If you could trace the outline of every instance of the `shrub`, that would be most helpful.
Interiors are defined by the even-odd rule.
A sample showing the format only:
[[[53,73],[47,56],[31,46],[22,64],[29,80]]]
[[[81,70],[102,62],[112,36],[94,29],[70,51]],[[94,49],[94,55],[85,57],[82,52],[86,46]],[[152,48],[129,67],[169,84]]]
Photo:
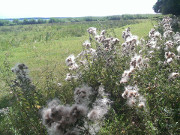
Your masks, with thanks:
[[[54,135],[99,134],[171,134],[178,134],[179,121],[179,93],[180,79],[179,75],[180,67],[180,51],[179,47],[180,43],[180,36],[179,32],[173,32],[172,25],[172,19],[166,16],[159,24],[158,28],[151,29],[148,36],[144,39],[138,40],[137,36],[132,34],[130,28],[123,31],[122,36],[124,43],[120,44],[119,39],[113,37],[104,30],[100,32],[94,27],[90,27],[87,31],[89,34],[89,40],[85,41],[82,46],[82,51],[76,56],[72,54],[64,61],[68,68],[68,72],[64,82],[58,84],[62,91],[67,92],[68,102],[63,102],[63,99],[56,99],[57,95],[52,96],[51,92],[47,92],[49,97],[54,99],[48,102],[46,106],[41,107],[40,111],[41,117],[39,115],[39,105],[45,104],[41,97],[44,93],[40,93],[33,84],[28,74],[28,67],[24,64],[17,64],[12,70],[17,76],[10,87],[16,99],[14,103],[6,115],[7,122],[6,123],[11,129],[11,133],[22,134],[50,134]]]

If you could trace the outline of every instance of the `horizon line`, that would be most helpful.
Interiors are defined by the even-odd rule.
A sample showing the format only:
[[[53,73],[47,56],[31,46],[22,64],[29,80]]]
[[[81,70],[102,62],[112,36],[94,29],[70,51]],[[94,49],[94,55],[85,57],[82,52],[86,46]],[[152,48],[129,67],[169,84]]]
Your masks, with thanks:
[[[50,18],[76,18],[91,17],[100,17],[115,16],[130,15],[160,15],[156,13],[146,13],[142,14],[140,13],[138,14],[125,14],[113,15],[109,15],[95,16],[81,16],[71,17],[73,16],[62,17],[58,16],[60,17],[9,17],[5,18],[7,17],[1,17],[0,15],[0,19],[22,19],[37,18],[43,18],[41,19],[45,18],[43,19]]]

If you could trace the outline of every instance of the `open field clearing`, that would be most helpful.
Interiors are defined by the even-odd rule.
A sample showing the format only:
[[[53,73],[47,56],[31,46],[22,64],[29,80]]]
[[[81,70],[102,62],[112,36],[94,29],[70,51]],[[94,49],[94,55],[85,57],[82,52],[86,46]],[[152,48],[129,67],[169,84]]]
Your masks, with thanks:
[[[175,134],[179,132],[179,115],[180,63],[180,49],[179,18],[174,16],[172,20],[170,17],[165,16],[162,21],[155,19],[137,19],[114,21],[106,21],[76,22],[26,25],[4,26],[0,27],[0,113],[0,134],[15,135],[97,135],[129,135],[133,134],[138,135]]]
[[[109,1],[99,0],[83,1],[85,0],[53,0],[49,1],[39,0],[5,0],[1,1],[0,14],[0,135],[180,135],[180,0],[113,0]]]
[[[30,75],[35,82],[40,81],[43,76],[47,70],[53,70],[53,75],[57,78],[56,83],[61,82],[63,79],[64,81],[66,70],[65,60],[71,53],[76,55],[81,51],[83,42],[89,38],[89,37],[86,31],[90,26],[97,27],[100,32],[104,28],[113,36],[119,37],[121,44],[123,41],[122,36],[122,32],[125,28],[130,27],[134,35],[138,35],[140,38],[147,35],[150,30],[157,22],[150,20],[131,20],[123,22],[119,21],[102,22],[102,23],[98,22],[94,22],[90,23],[86,22],[84,23],[54,24],[30,25],[21,26],[23,25],[17,26],[8,26],[0,27],[0,44],[1,49],[0,56],[1,66],[6,59],[9,63],[12,68],[16,63],[25,63],[31,70]],[[5,92],[3,89],[1,95]],[[130,24],[134,22],[136,24]],[[43,79],[41,83],[45,81]],[[122,25],[125,26],[118,27]],[[126,23],[130,25],[126,25]]]

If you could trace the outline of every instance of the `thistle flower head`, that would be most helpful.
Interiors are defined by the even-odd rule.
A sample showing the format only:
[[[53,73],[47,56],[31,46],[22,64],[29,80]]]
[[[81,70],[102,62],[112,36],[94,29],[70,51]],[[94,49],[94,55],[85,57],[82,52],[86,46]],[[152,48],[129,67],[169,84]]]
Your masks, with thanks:
[[[139,102],[146,102],[146,100],[142,95],[140,96],[139,97]]]
[[[152,28],[149,33],[149,36],[150,38],[154,37],[155,30],[156,29]]]
[[[179,73],[174,72],[170,74],[168,79],[174,79],[178,77],[179,75]]]
[[[92,27],[91,27],[87,29],[88,33],[93,35],[93,36],[97,35],[96,28]]]
[[[63,85],[61,83],[57,83],[57,86],[60,87]]]
[[[48,128],[48,132],[54,134],[69,134],[71,135],[75,133],[78,133],[78,130],[74,127],[73,129],[72,126],[78,121],[76,120],[80,120],[87,115],[87,107],[80,105],[74,104],[71,106],[60,105],[59,103],[60,101],[56,99],[55,99],[48,103],[48,107],[43,109],[41,113],[43,121],[43,124]]]
[[[92,88],[86,85],[81,86],[83,87],[79,87],[75,89],[74,94],[74,99],[77,104],[81,104],[88,105],[90,101],[89,98],[93,93],[92,90]]]
[[[15,67],[14,67],[11,69],[13,73],[14,72],[17,76],[17,77],[24,78],[28,77],[28,73],[29,73],[28,67],[24,64],[16,64]]]
[[[157,45],[157,41],[153,38],[151,38],[146,45],[147,46],[150,48],[151,48],[155,49]]]
[[[169,50],[168,49],[173,47],[174,46],[174,42],[173,42],[170,40],[166,42],[165,45],[166,46],[165,50]]]
[[[133,86],[129,86],[129,85],[125,87],[125,91],[123,92],[122,97],[125,99],[127,99],[127,105],[131,107],[133,107],[138,104],[139,102],[138,107],[142,108],[140,106],[142,105],[144,108],[145,106],[146,99],[141,95],[140,96],[139,90],[137,86],[138,85]]]
[[[178,32],[175,33],[177,34],[174,34],[173,38],[175,43],[178,44],[180,44],[180,33]]]
[[[71,73],[67,73],[66,76],[65,81],[72,81],[72,79],[77,79],[79,77],[76,75],[72,75]]]
[[[89,119],[94,121],[99,119],[101,115],[100,116],[100,111],[96,109],[94,109],[90,111],[87,116],[88,118]]]
[[[49,108],[45,108],[44,110],[43,108],[42,114],[43,124],[49,127],[51,127],[52,123],[53,123],[53,119],[50,117],[51,113],[51,109]]]
[[[16,83],[12,86],[16,86],[21,87],[21,89],[25,91],[30,90],[34,90],[35,88],[35,86],[31,84],[31,80],[29,76],[28,77],[29,72],[28,67],[24,64],[16,64],[15,67],[14,67],[11,69],[13,73],[14,72],[16,74],[17,78],[17,80],[13,81]]]
[[[145,102],[140,102],[138,105],[139,108],[144,108],[145,106]]]
[[[154,38],[157,39],[161,39],[161,35],[157,30],[154,34]]]
[[[100,35],[105,35],[106,31],[104,30],[102,30]]]
[[[134,98],[128,98],[127,101],[127,105],[130,107],[134,107],[135,105],[137,100]]]
[[[0,109],[0,115],[3,114],[8,114],[9,112],[9,108],[7,107],[5,108]]]
[[[56,99],[54,99],[47,104],[48,108],[52,108],[59,105],[60,104],[60,100],[55,98]]]
[[[69,73],[67,73],[66,76],[65,80],[67,81],[71,81],[72,77],[73,76]]]
[[[87,49],[89,49],[91,47],[91,43],[87,40],[83,43],[83,46]]]
[[[166,62],[168,63],[166,64],[168,64],[172,63],[173,59],[172,58],[168,58]]]
[[[124,31],[122,33],[122,38],[126,41],[127,38],[132,36],[131,31],[130,33],[130,28],[129,27]]]
[[[93,56],[97,55],[96,50],[92,48],[89,49],[89,54],[91,54]]]
[[[137,43],[138,37],[134,35],[130,36],[126,38],[126,43],[132,46],[132,45],[136,45]]]
[[[96,41],[100,43],[104,43],[105,39],[106,39],[104,35],[96,35],[95,38]]]
[[[79,66],[75,63],[73,63],[69,68],[69,70],[75,70],[79,68]]]
[[[172,37],[172,36],[174,32],[172,30],[168,30],[164,32],[163,37],[166,39]]]
[[[122,79],[121,77],[120,83],[124,83],[128,82],[129,78],[130,80],[131,71],[129,70],[125,70],[123,74],[122,75]]]
[[[136,55],[132,58],[131,59],[130,66],[134,67],[134,68],[138,67],[142,65],[143,61],[142,57],[140,55]]]
[[[75,62],[75,56],[73,55],[71,55],[67,57],[65,62],[66,62],[67,67],[68,66],[72,66]]]
[[[114,45],[119,43],[119,39],[117,38],[113,38],[111,42],[111,44],[113,44]]]
[[[52,108],[51,107],[51,112],[50,117],[54,120],[52,121],[57,122],[61,120],[64,114],[67,114],[68,110],[69,109],[67,109],[63,106],[60,105],[56,106]]]
[[[177,58],[175,59],[180,60],[180,55],[175,57]]]
[[[109,111],[111,101],[107,98],[103,98],[101,99],[97,99],[93,105],[93,109],[89,112],[87,116],[89,117],[87,118],[93,121],[100,120],[105,116],[106,113],[107,115],[108,109]]]
[[[165,58],[167,59],[176,57],[175,56],[175,54],[169,51],[170,52],[165,52]]]
[[[70,115],[72,115],[74,117],[79,118],[86,115],[88,110],[87,107],[86,107],[82,105],[74,104],[71,108]]]
[[[131,74],[135,71],[135,68],[134,67],[130,67],[130,69],[129,70],[125,70],[123,74],[122,75],[122,79],[121,77],[120,83],[127,83],[130,78]]]
[[[177,48],[178,55],[180,55],[180,44]]]
[[[126,89],[123,93],[122,96],[125,100],[127,98],[129,94],[129,90]]]
[[[108,95],[105,93],[105,91],[104,86],[102,85],[100,85],[98,90],[98,94],[103,97],[106,96]]]

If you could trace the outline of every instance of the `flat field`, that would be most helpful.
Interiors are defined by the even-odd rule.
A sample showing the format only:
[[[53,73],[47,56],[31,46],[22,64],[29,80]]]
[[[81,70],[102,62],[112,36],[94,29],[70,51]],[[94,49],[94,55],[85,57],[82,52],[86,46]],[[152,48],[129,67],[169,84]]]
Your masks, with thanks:
[[[147,36],[148,33],[153,26],[157,24],[155,20],[146,19],[136,20],[109,21],[97,22],[98,21],[92,22],[66,23],[44,24],[30,25],[4,26],[0,27],[0,68],[3,73],[4,69],[3,62],[8,62],[9,67],[13,67],[16,63],[24,63],[29,66],[30,71],[30,75],[34,83],[35,82],[41,86],[45,81],[46,76],[48,71],[53,71],[53,76],[55,79],[53,80],[56,84],[63,81],[66,74],[66,70],[65,59],[71,54],[75,55],[81,52],[83,42],[89,39],[89,36],[86,30],[90,27],[96,27],[99,32],[104,29],[108,31],[109,34],[120,39],[120,43],[124,42],[122,38],[122,31],[128,27],[130,27],[133,34],[138,36],[139,38]],[[1,73],[0,75],[0,80],[1,84],[0,88],[0,99],[7,94],[4,77]],[[0,108],[5,106],[1,106],[0,102]]]
[[[52,81],[55,86],[51,87],[56,91],[55,88],[59,82],[63,82],[67,72],[67,68],[65,63],[65,59],[71,54],[76,55],[82,51],[82,43],[90,38],[86,30],[90,27],[96,27],[99,32],[103,30],[107,30],[109,34],[120,39],[120,44],[124,42],[122,38],[122,31],[129,27],[130,27],[133,35],[137,35],[139,38],[147,36],[148,33],[153,26],[158,24],[155,20],[147,19],[143,19],[139,20],[137,19],[135,20],[107,21],[102,21],[70,23],[41,24],[33,25],[4,26],[0,27],[0,75],[0,109],[11,105],[11,99],[13,103],[11,92],[9,90],[8,81],[12,80],[16,77],[14,74],[8,71],[18,63],[22,63],[26,64],[29,68],[30,72],[30,76],[33,82],[40,91],[41,89],[45,99],[49,95],[43,90],[47,88],[45,85],[48,85],[48,81]],[[56,97],[56,94],[51,97]]]
[[[138,134],[146,134],[150,135],[161,134],[175,134],[179,132],[179,92],[180,80],[179,75],[180,67],[179,32],[179,23],[178,18],[174,18],[171,31],[170,17],[165,17],[155,30],[151,30],[158,22],[160,18],[152,19],[138,19],[106,21],[92,21],[68,22],[26,25],[6,26],[0,27],[0,134],[14,135],[45,135],[52,131],[64,134],[69,133],[73,130],[75,131],[76,126],[85,127],[82,132],[84,134],[91,132],[96,124],[101,127],[97,131],[99,135]],[[71,124],[69,117],[72,114],[71,118],[75,118],[75,113],[70,111],[74,107],[79,105],[90,112],[75,120]],[[103,30],[107,31],[105,40],[98,40],[94,39],[93,34],[88,34],[86,30],[90,27],[96,27],[98,35]],[[76,56],[82,51],[82,55],[75,60],[73,56],[65,63],[65,59],[72,54]],[[122,32],[129,27],[131,32],[130,34],[128,29],[124,33],[127,38],[131,36],[124,41],[122,37]],[[87,40],[91,40],[92,48],[89,48],[89,44],[82,45]],[[10,70],[18,63],[25,63],[15,67],[14,73]],[[68,72],[70,77],[69,81],[64,81]],[[64,127],[62,121],[70,122]],[[146,39],[140,41],[137,47],[136,44],[142,38]],[[135,36],[131,35],[137,35],[139,40],[137,41]],[[61,112],[70,112],[64,113],[61,117]],[[55,110],[61,106],[59,111]],[[71,67],[67,68],[66,63]],[[62,111],[65,107],[67,111]],[[91,128],[86,123],[86,119]],[[115,39],[119,39],[120,43]],[[56,120],[56,112],[58,116]],[[125,41],[124,46],[121,46]],[[98,118],[103,117],[101,120]],[[96,112],[94,117],[94,111]],[[48,132],[46,128],[49,128]],[[27,70],[28,66],[29,72]]]

